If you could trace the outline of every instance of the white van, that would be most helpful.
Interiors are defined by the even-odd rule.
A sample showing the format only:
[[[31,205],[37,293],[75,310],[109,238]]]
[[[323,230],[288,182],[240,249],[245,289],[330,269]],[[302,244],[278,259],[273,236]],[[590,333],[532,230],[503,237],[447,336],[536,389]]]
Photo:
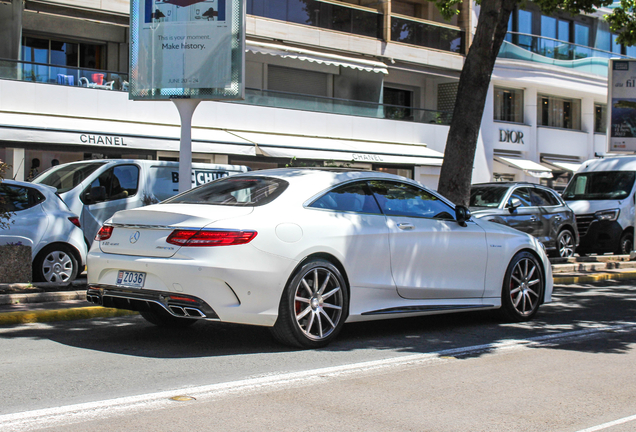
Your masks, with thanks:
[[[160,202],[178,193],[179,183],[179,162],[165,161],[116,159],[118,160],[101,160],[79,161],[52,167],[35,178],[32,182],[56,187],[59,195],[73,212],[80,216],[80,221],[87,242],[90,247],[96,234],[104,222],[119,210],[135,208]],[[192,186],[197,186],[228,175],[249,171],[248,167],[242,166],[198,163],[192,163]]]
[[[580,241],[577,251],[581,255],[593,253],[600,254],[610,252],[621,254],[629,254],[633,247],[634,229],[634,189],[636,174],[636,156],[619,156],[585,161],[573,177],[562,194],[563,198],[576,215]]]

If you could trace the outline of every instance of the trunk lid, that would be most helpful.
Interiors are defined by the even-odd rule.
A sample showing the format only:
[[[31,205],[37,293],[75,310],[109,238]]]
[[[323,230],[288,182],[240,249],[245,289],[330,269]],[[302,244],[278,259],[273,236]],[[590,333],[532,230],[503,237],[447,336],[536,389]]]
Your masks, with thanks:
[[[247,215],[253,211],[253,207],[241,207],[206,205],[178,204],[159,204],[157,205],[118,212],[106,223],[115,227],[110,238],[100,242],[100,250],[105,253],[138,256],[167,258],[173,256],[181,247],[167,243],[166,238],[176,229],[200,229],[210,224],[218,221]]]

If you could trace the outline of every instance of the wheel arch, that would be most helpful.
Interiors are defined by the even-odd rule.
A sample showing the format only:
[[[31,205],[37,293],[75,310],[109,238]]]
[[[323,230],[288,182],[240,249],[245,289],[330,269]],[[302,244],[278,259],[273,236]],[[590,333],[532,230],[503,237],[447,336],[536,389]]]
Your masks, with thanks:
[[[78,276],[81,272],[80,271],[85,263],[83,263],[80,252],[78,251],[76,247],[71,244],[63,242],[52,242],[43,246],[38,252],[32,261],[34,262],[41,257],[44,253],[50,249],[55,246],[63,246],[69,249],[78,264]]]
[[[313,259],[323,259],[329,262],[337,268],[340,272],[345,282],[346,286],[345,288],[350,292],[350,284],[347,272],[342,262],[333,255],[325,252],[316,252],[308,255],[299,262],[290,274],[286,282],[286,286],[287,286],[296,273],[298,269],[302,267],[304,264]]]
[[[561,233],[562,231],[568,229],[574,236],[576,232],[574,228],[571,224],[564,224],[564,225],[560,227],[558,233],[557,231],[557,235]]]

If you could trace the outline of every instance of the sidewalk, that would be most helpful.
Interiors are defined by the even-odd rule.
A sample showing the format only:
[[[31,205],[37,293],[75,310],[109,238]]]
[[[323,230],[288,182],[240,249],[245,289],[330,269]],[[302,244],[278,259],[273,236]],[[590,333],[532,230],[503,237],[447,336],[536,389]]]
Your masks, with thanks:
[[[0,284],[0,326],[26,323],[60,321],[121,316],[136,314],[136,312],[100,307],[87,302],[85,298],[87,280],[85,275],[81,275],[70,287],[60,287],[54,284],[46,283],[20,284]],[[629,261],[629,256],[604,256],[580,257],[565,259],[551,259],[555,289],[560,285],[583,284],[611,280],[623,280],[636,279],[636,261]]]

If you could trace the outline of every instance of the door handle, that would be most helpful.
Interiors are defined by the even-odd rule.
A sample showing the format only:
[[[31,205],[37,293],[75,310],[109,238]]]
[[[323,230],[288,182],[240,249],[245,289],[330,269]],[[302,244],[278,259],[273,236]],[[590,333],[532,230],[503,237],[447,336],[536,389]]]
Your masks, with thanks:
[[[415,228],[412,224],[406,223],[398,223],[397,226],[399,229],[407,231],[408,230],[412,230]]]
[[[532,221],[536,221],[537,219],[537,217],[535,216],[531,216],[530,220]]]
[[[553,218],[557,221],[560,221],[562,218],[560,216],[556,216]]]

